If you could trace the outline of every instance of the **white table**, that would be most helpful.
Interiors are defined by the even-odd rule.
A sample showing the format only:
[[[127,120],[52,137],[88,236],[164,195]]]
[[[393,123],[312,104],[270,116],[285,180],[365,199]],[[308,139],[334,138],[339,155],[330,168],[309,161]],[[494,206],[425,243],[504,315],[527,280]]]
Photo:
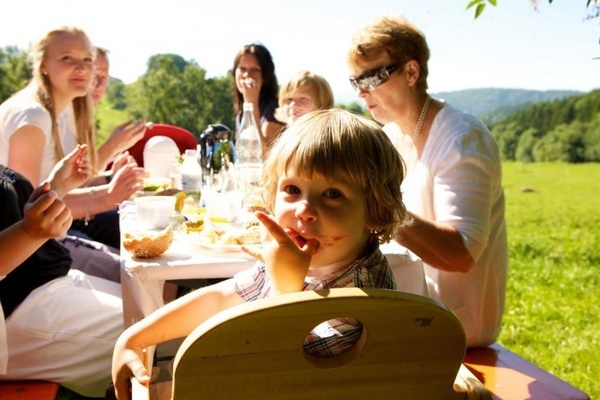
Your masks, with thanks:
[[[202,252],[181,240],[175,240],[170,248],[161,257],[146,260],[137,258],[132,258],[126,251],[122,251],[121,268],[121,282],[123,294],[124,321],[125,326],[129,326],[164,305],[163,293],[165,280],[215,278],[228,278],[243,270],[252,266],[255,261],[241,257],[225,257]],[[422,295],[427,295],[427,291],[422,262],[395,243],[383,245],[382,250],[389,260],[399,290]]]
[[[164,305],[163,293],[166,280],[190,279],[228,278],[253,265],[255,261],[244,256],[217,254],[183,240],[181,235],[175,235],[175,240],[169,249],[159,257],[151,259],[132,258],[128,252],[121,248],[121,283],[123,295],[124,323],[126,328]],[[422,261],[395,242],[382,245],[382,250],[388,259],[396,280],[398,290],[421,295],[428,295]],[[136,223],[135,208],[132,204],[125,204],[120,208],[121,216],[121,230]]]

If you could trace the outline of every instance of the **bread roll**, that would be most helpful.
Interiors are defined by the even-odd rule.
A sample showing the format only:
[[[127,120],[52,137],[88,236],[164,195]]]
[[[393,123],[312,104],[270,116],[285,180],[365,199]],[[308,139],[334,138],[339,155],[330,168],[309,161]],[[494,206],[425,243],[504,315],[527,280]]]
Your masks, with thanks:
[[[123,238],[123,247],[134,256],[142,258],[150,258],[157,257],[165,252],[170,246],[173,240],[173,230],[169,225],[168,227],[158,232],[148,232],[124,233]]]

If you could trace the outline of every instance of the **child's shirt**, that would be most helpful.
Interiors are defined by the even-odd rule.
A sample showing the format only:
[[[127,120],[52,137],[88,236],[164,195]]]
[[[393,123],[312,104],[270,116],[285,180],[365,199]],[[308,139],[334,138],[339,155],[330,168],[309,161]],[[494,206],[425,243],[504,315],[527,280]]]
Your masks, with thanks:
[[[303,290],[313,290],[348,287],[396,289],[394,277],[387,260],[376,244],[370,255],[357,260],[341,271],[320,277],[306,277]],[[352,347],[361,335],[362,331],[362,323],[350,318],[340,318],[324,322],[316,327],[305,339],[304,348],[307,353],[319,357],[326,357],[338,354]],[[264,263],[257,263],[254,267],[236,274],[234,278],[237,292],[245,301],[252,301],[268,297],[272,287]]]

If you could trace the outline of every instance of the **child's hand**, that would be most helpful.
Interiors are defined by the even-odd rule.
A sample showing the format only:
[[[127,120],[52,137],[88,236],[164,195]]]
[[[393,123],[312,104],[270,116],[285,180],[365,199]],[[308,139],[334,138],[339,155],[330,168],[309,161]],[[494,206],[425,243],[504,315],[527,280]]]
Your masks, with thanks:
[[[294,241],[291,236],[295,236],[295,232],[287,232],[270,217],[266,214],[258,211],[256,215],[259,220],[267,230],[268,234],[263,239],[263,249],[261,255],[263,260],[266,264],[268,273],[273,285],[274,294],[278,294],[299,291],[303,289],[304,281],[310,265],[312,257],[317,248],[317,244],[313,241],[307,241],[301,244],[297,241]]]
[[[133,375],[141,385],[148,386],[150,382],[150,376],[146,368],[144,361],[145,354],[141,348],[134,348],[125,344],[124,335],[117,342],[113,353],[112,368],[112,377],[117,399],[122,400],[131,400],[131,384],[130,379]]]
[[[45,182],[34,190],[28,201],[24,207],[24,216],[22,222],[23,228],[28,235],[34,238],[42,238],[49,239],[58,237],[64,235],[69,228],[72,222],[72,218],[70,210],[61,199],[58,198],[56,192],[50,190],[50,184]]]

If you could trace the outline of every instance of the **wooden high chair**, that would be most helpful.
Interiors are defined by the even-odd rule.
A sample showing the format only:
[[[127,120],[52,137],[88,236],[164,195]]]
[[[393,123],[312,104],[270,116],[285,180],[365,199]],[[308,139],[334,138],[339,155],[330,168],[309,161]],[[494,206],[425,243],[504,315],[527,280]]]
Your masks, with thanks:
[[[299,292],[246,303],[220,313],[199,326],[185,339],[175,357],[173,391],[173,399],[243,399],[247,400],[324,399],[479,399],[491,398],[490,394],[462,364],[466,346],[465,334],[459,321],[447,307],[430,298],[384,289],[341,288],[327,290]],[[353,348],[335,357],[319,358],[304,353],[303,343],[307,334],[320,323],[337,317],[350,317],[361,321],[364,326],[362,336]],[[148,390],[133,379],[134,400],[148,398]]]

